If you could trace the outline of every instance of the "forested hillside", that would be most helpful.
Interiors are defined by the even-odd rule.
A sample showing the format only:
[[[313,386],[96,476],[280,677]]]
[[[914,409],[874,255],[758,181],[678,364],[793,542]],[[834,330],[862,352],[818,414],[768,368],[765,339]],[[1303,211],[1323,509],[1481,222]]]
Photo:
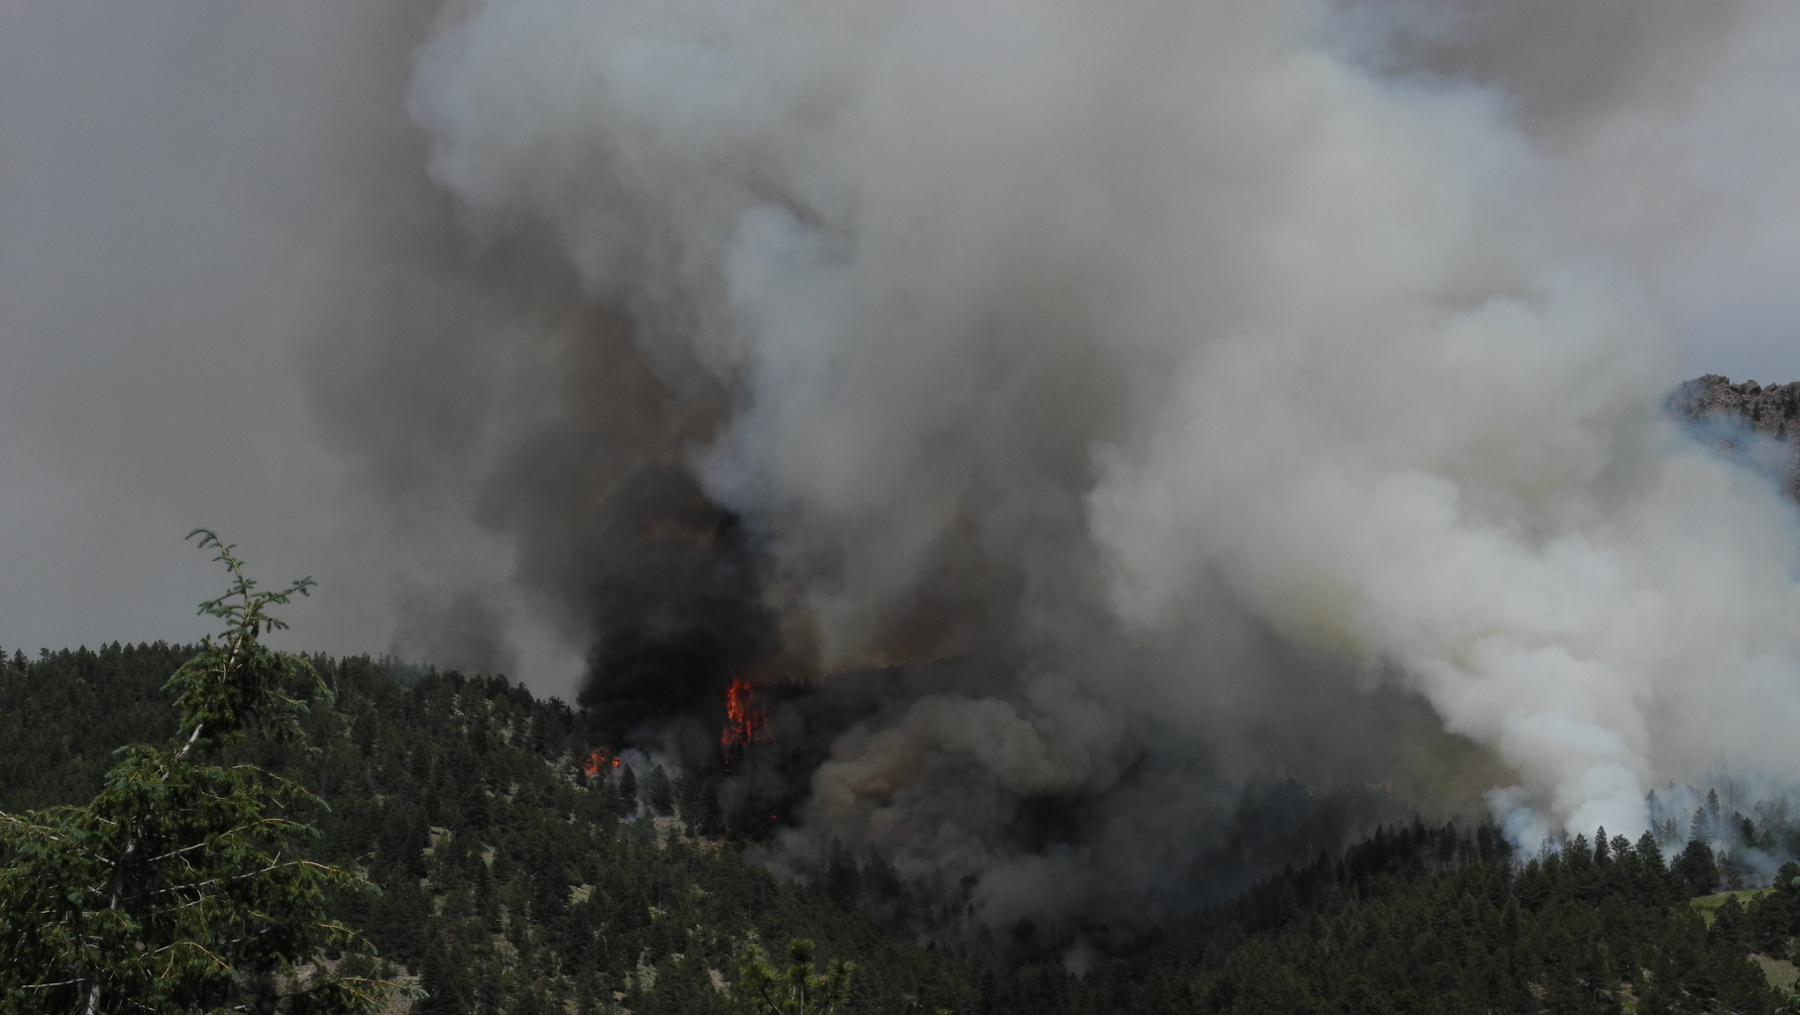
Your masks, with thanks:
[[[891,943],[816,893],[780,885],[721,841],[688,838],[674,820],[657,820],[655,802],[670,810],[679,786],[663,801],[643,800],[607,767],[597,779],[583,774],[573,712],[558,701],[540,701],[505,679],[426,674],[406,687],[368,658],[313,661],[336,693],[336,706],[312,709],[306,742],[286,748],[262,741],[248,760],[297,777],[329,801],[330,811],[306,816],[323,831],[316,858],[366,871],[382,894],[340,901],[347,921],[364,929],[383,956],[419,976],[428,995],[415,1012],[604,1010],[616,1002],[640,1012],[731,1011],[714,979],[736,973],[738,953],[749,939],[777,945],[799,935],[817,940],[823,956],[853,955],[859,962],[851,1011],[969,1010],[970,975],[949,955]],[[173,713],[158,690],[189,650],[156,645],[48,654],[32,662],[15,655],[0,680],[0,810],[13,811],[81,798],[98,790],[113,748],[129,739],[163,739],[173,731]]]
[[[881,893],[886,873],[844,858],[810,887],[782,883],[742,857],[743,844],[721,833],[704,787],[602,764],[591,777],[575,712],[500,678],[408,671],[368,659],[313,659],[337,699],[310,711],[304,742],[247,742],[248,759],[298,778],[330,804],[309,818],[322,829],[318,858],[368,873],[381,894],[339,900],[340,913],[426,989],[415,1012],[728,1012],[746,1010],[731,991],[745,945],[814,938],[822,956],[856,961],[849,1012],[1109,1013],[1114,1012],[1773,1012],[1780,1000],[1762,970],[1789,956],[1800,925],[1800,899],[1785,869],[1774,893],[1718,907],[1710,927],[1687,899],[1714,890],[1720,877],[1710,848],[1696,841],[1669,869],[1655,840],[1577,839],[1562,852],[1518,863],[1492,828],[1405,826],[1261,883],[1232,904],[1117,948],[1077,978],[1056,959],[1005,966],[982,956],[894,941],[836,902]],[[121,743],[168,738],[175,716],[161,685],[191,650],[158,645],[18,655],[0,665],[0,810],[15,812],[91,796]]]

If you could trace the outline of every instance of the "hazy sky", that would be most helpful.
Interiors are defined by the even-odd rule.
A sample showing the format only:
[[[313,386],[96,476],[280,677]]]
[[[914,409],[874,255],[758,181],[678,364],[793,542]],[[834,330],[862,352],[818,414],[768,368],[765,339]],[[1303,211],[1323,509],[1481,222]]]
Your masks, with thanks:
[[[322,593],[289,611],[295,642],[342,651],[384,651],[393,646],[392,536],[323,434],[317,379],[320,333],[338,324],[352,275],[370,271],[365,225],[395,209],[370,206],[370,162],[413,143],[401,103],[409,50],[421,35],[424,5],[158,2],[0,4],[0,644],[10,649],[194,636],[206,629],[192,605],[221,585],[213,564],[181,542],[184,533],[204,524],[235,540],[266,584],[316,573]]]
[[[425,156],[401,102],[430,4],[58,0],[0,4],[0,644],[10,649],[193,636],[204,630],[191,605],[220,586],[219,574],[180,539],[194,525],[215,526],[238,544],[268,582],[314,572],[319,596],[290,612],[297,642],[339,651],[384,651],[396,645],[395,575],[431,569],[417,547],[450,545],[491,570],[499,552],[468,532],[423,540],[376,497],[331,430],[320,378],[320,330],[341,326],[342,302],[386,255],[370,237],[370,221],[413,212],[386,207],[370,175],[409,179],[397,192],[417,198]],[[1585,209],[1640,272],[1685,344],[1687,373],[1718,372],[1770,382],[1800,379],[1800,175],[1800,62],[1793,33],[1729,33],[1710,52],[1698,86],[1623,109],[1607,136],[1570,158],[1620,176],[1609,207]],[[563,693],[574,671],[570,656],[543,648],[533,683]]]

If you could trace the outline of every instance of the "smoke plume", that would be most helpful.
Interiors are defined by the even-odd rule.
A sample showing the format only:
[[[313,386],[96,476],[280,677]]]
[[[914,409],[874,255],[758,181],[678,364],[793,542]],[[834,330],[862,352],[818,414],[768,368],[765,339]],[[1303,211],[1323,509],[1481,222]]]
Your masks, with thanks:
[[[1357,742],[1384,721],[1371,691],[1419,696],[1454,734],[1499,759],[1488,802],[1526,846],[1560,830],[1643,829],[1648,786],[1705,765],[1795,773],[1800,666],[1795,512],[1769,483],[1712,456],[1658,413],[1680,366],[1638,242],[1669,223],[1626,221],[1597,197],[1602,171],[1632,162],[1621,133],[1680,116],[1733,36],[1771,9],[1673,4],[1344,5],[1291,2],[952,3],[486,0],[447,9],[419,56],[409,106],[430,137],[430,169],[484,241],[531,235],[559,250],[589,301],[619,309],[636,352],[672,404],[707,398],[709,425],[678,456],[731,525],[735,604],[689,610],[765,655],[799,652],[820,675],[904,661],[963,658],[980,681],[907,697],[843,731],[814,775],[794,849],[832,837],[891,858],[902,877],[963,883],[983,920],[1143,913],[1208,844],[1247,779],[1277,763],[1312,772],[1376,754]],[[636,585],[600,582],[635,605],[602,606],[590,703],[616,681],[718,685],[719,654],[685,633],[668,644],[714,654],[651,677],[608,654],[639,652]],[[705,597],[717,581],[671,561],[658,579]],[[781,649],[762,607],[785,617]]]
[[[422,0],[368,20],[319,114],[335,209],[304,321],[307,386],[322,438],[401,583],[395,647],[486,667],[580,654],[579,700],[598,740],[710,764],[728,685],[745,680],[767,695],[772,739],[734,771],[734,791],[786,807],[769,862],[800,865],[849,849],[991,928],[1132,925],[1177,913],[1243,870],[1252,842],[1315,850],[1388,813],[1490,811],[1525,848],[1562,833],[1644,829],[1648,789],[1719,770],[1785,787],[1800,773],[1800,528],[1776,481],[1696,440],[1663,412],[1695,322],[1728,321],[1753,346],[1799,314],[1788,287],[1754,285],[1791,245],[1800,192],[1765,154],[1800,148],[1784,104],[1800,16],[1776,0],[1725,3],[1353,0],[836,0]]]

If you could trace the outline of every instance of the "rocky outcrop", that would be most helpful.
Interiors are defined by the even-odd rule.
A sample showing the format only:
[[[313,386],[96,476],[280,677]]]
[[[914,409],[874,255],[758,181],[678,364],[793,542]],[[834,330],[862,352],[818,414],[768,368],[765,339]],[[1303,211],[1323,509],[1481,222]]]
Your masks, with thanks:
[[[1668,410],[1678,420],[1694,428],[1699,435],[1722,452],[1766,470],[1778,478],[1790,495],[1800,500],[1800,382],[1765,387],[1750,379],[1736,385],[1726,376],[1709,374],[1680,384],[1669,397]]]

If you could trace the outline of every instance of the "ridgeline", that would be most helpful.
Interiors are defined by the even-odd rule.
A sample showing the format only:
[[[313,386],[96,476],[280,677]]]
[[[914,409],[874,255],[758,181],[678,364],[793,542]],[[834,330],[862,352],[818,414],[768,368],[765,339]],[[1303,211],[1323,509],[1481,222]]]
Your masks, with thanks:
[[[424,988],[413,1013],[761,1012],[736,986],[747,947],[812,938],[820,956],[856,962],[845,1012],[1068,1013],[1776,1012],[1800,925],[1800,895],[1785,868],[1775,890],[1711,899],[1705,914],[1688,900],[1719,888],[1718,856],[1698,839],[1668,867],[1656,840],[1583,839],[1522,863],[1490,827],[1405,825],[1262,882],[1230,904],[1110,950],[1077,977],[1053,954],[1005,965],[982,955],[894,940],[846,903],[899,892],[880,863],[839,860],[808,885],[781,882],[750,861],[701,788],[653,771],[629,780],[610,766],[585,775],[585,742],[574,711],[502,678],[409,670],[366,658],[310,659],[336,696],[304,715],[305,740],[245,742],[243,759],[300,781],[327,803],[304,818],[321,829],[316,858],[366,875],[381,892],[334,899],[337,914],[375,944],[383,972]],[[123,743],[167,739],[177,716],[161,686],[193,650],[158,644],[13,656],[0,663],[0,810],[15,812],[92,797]],[[1791,844],[1796,828],[1751,827],[1758,841]]]

